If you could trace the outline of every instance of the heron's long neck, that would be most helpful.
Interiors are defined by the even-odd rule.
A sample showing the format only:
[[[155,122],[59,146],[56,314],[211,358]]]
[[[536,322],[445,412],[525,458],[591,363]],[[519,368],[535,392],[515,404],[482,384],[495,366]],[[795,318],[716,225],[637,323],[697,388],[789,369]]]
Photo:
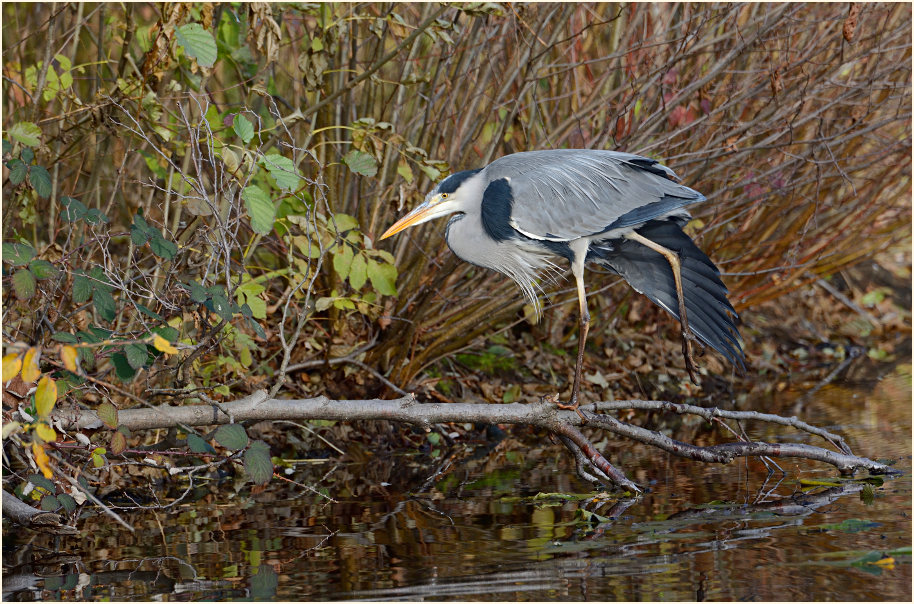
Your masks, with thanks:
[[[494,270],[506,275],[517,283],[529,303],[539,312],[540,307],[537,295],[537,282],[543,270],[555,274],[561,271],[550,259],[548,252],[535,244],[516,239],[497,241],[487,235],[482,223],[481,215],[476,211],[453,217],[448,224],[445,238],[451,250],[461,259],[472,264]]]

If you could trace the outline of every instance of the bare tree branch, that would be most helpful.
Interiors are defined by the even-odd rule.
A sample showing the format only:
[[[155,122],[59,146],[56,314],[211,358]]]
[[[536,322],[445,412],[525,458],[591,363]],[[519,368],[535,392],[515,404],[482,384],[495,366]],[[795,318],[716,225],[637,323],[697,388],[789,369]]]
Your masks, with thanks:
[[[391,400],[332,400],[322,396],[309,399],[272,399],[262,390],[247,397],[219,405],[164,406],[121,410],[118,415],[118,423],[132,430],[222,424],[230,421],[225,409],[235,421],[304,420],[315,419],[344,421],[373,420],[399,421],[417,425],[427,430],[440,423],[523,424],[546,430],[557,436],[575,456],[580,473],[585,479],[611,482],[634,492],[640,492],[638,486],[606,460],[580,428],[584,426],[599,428],[680,456],[709,463],[728,463],[738,457],[753,456],[806,458],[831,464],[846,475],[862,468],[874,474],[894,473],[892,469],[884,464],[853,455],[842,438],[793,418],[785,418],[770,414],[709,409],[660,401],[630,401],[602,402],[582,407],[587,413],[586,423],[575,412],[559,410],[551,401],[504,404],[420,403],[411,395]],[[837,452],[806,444],[739,441],[706,446],[699,446],[675,440],[663,434],[621,421],[593,409],[655,409],[694,414],[710,419],[756,420],[781,424],[822,436],[842,450]],[[64,430],[99,428],[102,424],[94,411],[60,410],[54,420]]]

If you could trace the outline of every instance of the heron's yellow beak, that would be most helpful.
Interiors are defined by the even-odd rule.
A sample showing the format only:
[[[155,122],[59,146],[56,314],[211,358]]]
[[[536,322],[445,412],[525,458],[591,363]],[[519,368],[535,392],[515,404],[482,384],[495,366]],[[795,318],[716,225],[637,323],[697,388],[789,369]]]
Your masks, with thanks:
[[[425,222],[458,211],[454,204],[452,204],[446,195],[438,194],[425,201],[395,223],[386,231],[381,236],[379,240],[382,240],[408,228]]]

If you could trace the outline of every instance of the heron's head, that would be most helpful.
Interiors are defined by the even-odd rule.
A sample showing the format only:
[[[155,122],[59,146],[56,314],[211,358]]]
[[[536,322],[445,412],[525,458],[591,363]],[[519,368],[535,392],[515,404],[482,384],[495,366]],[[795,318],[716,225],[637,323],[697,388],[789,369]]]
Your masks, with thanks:
[[[465,186],[470,178],[481,170],[469,170],[452,174],[440,182],[426,197],[423,203],[418,206],[391,226],[379,239],[384,239],[410,227],[418,225],[433,219],[457,212],[464,212],[474,202],[478,204],[480,200],[474,198],[479,196],[473,194],[474,187]]]

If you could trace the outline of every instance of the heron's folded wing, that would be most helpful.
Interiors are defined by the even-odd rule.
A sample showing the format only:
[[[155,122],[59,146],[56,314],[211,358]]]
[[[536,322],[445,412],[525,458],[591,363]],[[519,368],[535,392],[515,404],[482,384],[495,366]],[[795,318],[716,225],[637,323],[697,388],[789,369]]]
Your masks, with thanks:
[[[703,195],[674,181],[675,173],[654,160],[626,153],[596,150],[551,150],[518,153],[499,158],[485,169],[491,188],[501,182],[499,195],[487,192],[483,200],[483,212],[493,216],[508,217],[510,226],[523,234],[536,239],[566,241],[642,224],[650,220],[670,215],[685,206],[705,199]],[[510,196],[504,196],[505,183],[510,186]]]

